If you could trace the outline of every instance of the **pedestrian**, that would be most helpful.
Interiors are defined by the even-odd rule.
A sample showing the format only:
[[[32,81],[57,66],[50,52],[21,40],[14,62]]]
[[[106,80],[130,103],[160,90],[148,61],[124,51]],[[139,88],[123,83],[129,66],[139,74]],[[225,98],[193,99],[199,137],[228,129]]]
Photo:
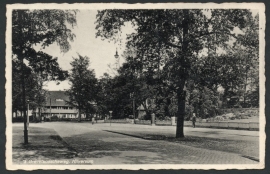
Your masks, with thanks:
[[[194,112],[192,118],[193,128],[195,128],[196,116],[196,114]]]
[[[93,116],[92,118],[92,126],[94,123],[95,118]]]

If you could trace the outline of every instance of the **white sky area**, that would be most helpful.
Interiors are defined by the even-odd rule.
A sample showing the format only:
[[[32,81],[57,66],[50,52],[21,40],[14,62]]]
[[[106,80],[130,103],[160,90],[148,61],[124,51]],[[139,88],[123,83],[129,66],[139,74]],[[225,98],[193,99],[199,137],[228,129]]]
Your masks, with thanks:
[[[70,70],[71,68],[70,62],[73,60],[73,57],[78,57],[78,53],[82,56],[88,56],[90,59],[90,68],[94,70],[97,78],[99,78],[106,72],[113,76],[112,72],[108,66],[109,64],[115,67],[116,60],[114,56],[117,48],[120,59],[120,65],[126,60],[121,56],[125,48],[125,41],[126,35],[132,32],[131,24],[126,24],[129,26],[122,28],[122,35],[120,39],[122,40],[122,44],[118,43],[110,42],[106,39],[102,41],[100,37],[96,38],[95,33],[96,35],[96,23],[95,25],[97,10],[80,10],[77,14],[77,25],[72,30],[76,37],[73,42],[70,42],[72,48],[66,53],[61,53],[59,46],[58,47],[56,43],[44,49],[36,48],[37,49],[45,52],[54,57],[58,57],[58,62],[60,66],[63,70]],[[65,90],[70,88],[70,83],[66,80],[57,85],[57,82],[48,82],[44,87],[45,89],[50,90]],[[208,51],[204,50],[206,51],[202,51],[202,54]],[[233,32],[237,33],[240,31],[235,31]]]
[[[40,49],[40,51],[43,51],[54,57],[58,57],[58,62],[61,68],[65,70],[70,70],[71,68],[70,62],[73,60],[73,57],[78,57],[78,53],[82,56],[88,56],[90,59],[91,65],[90,63],[90,68],[95,70],[96,77],[98,78],[106,72],[110,74],[110,68],[108,67],[108,63],[115,67],[116,60],[114,56],[117,50],[119,55],[120,63],[121,64],[124,62],[123,57],[121,57],[125,47],[125,43],[126,33],[128,33],[127,29],[123,31],[122,35],[123,39],[122,44],[119,43],[109,42],[109,40],[104,40],[102,41],[100,37],[95,36],[96,32],[95,25],[97,10],[80,10],[77,14],[77,25],[72,30],[76,37],[73,42],[70,42],[71,46],[71,50],[65,53],[61,53],[59,46],[58,47],[56,43],[44,49]],[[70,86],[67,80],[57,85],[56,82],[48,82],[44,88],[48,90],[64,90],[69,89]]]

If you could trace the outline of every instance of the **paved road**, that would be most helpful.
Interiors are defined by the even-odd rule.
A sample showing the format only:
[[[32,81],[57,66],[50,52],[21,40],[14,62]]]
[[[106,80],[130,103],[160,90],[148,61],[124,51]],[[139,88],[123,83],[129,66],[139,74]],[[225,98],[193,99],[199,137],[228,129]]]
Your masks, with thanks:
[[[76,158],[93,160],[95,164],[255,164],[259,162],[249,157],[245,152],[238,151],[233,153],[223,150],[212,148],[201,148],[202,144],[196,147],[180,143],[166,141],[152,140],[137,138],[143,135],[154,134],[160,134],[168,136],[173,136],[175,133],[175,127],[171,126],[153,126],[143,125],[121,124],[102,124],[80,123],[58,122],[54,122],[50,123],[31,124],[30,127],[44,127],[54,129],[63,139],[68,145],[74,149],[78,155]],[[190,136],[214,138],[224,141],[230,140],[232,147],[239,145],[233,143],[239,140],[245,143],[255,143],[255,148],[257,147],[259,136],[258,132],[254,131],[246,131],[228,130],[201,128],[193,128],[185,127],[185,135]],[[251,148],[250,147],[242,147],[244,148]]]

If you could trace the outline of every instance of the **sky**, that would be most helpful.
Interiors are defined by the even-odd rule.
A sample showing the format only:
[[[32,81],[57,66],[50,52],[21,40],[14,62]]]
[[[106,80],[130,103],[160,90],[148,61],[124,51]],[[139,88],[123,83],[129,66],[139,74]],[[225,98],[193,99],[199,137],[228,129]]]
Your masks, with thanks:
[[[95,25],[97,10],[80,10],[77,14],[77,25],[72,30],[76,37],[73,42],[70,42],[72,48],[67,52],[62,54],[58,45],[53,43],[51,46],[41,50],[54,57],[58,57],[58,62],[60,66],[63,70],[70,70],[71,68],[70,62],[72,61],[74,57],[78,57],[78,53],[82,56],[86,56],[90,58],[90,68],[94,70],[97,78],[99,78],[106,72],[113,76],[112,72],[108,66],[109,64],[115,67],[116,60],[114,56],[117,48],[119,56],[121,65],[125,61],[122,55],[125,48],[125,41],[126,35],[132,32],[131,24],[127,24],[122,30],[122,36],[119,38],[123,41],[120,43],[109,42],[109,40],[102,40],[99,36],[97,39],[95,35],[96,33]],[[44,89],[51,90],[66,90],[70,88],[69,82],[67,80],[59,83],[58,85],[56,82],[49,82],[45,84]],[[239,33],[239,31],[234,31],[235,33]],[[36,47],[37,50],[41,48]]]
[[[56,43],[44,49],[36,48],[41,50],[45,52],[54,57],[58,57],[58,62],[60,66],[63,70],[70,70],[71,68],[70,62],[73,60],[73,57],[78,57],[78,53],[82,56],[86,56],[90,58],[90,68],[94,70],[97,78],[99,78],[106,72],[112,75],[110,68],[108,67],[108,63],[115,67],[116,60],[114,56],[117,50],[119,55],[120,63],[121,64],[125,61],[121,55],[125,47],[125,44],[120,45],[119,43],[109,42],[109,40],[102,40],[100,37],[96,38],[95,33],[96,35],[95,25],[97,10],[80,10],[77,15],[77,25],[72,30],[76,37],[74,41],[70,42],[71,46],[71,50],[66,53],[61,53],[59,46],[58,47]],[[69,89],[70,85],[67,80],[57,85],[56,82],[47,82],[44,88],[48,90],[64,90]],[[125,36],[128,32],[128,29],[124,29],[122,36],[123,44],[125,41]],[[125,28],[130,28],[130,25]]]

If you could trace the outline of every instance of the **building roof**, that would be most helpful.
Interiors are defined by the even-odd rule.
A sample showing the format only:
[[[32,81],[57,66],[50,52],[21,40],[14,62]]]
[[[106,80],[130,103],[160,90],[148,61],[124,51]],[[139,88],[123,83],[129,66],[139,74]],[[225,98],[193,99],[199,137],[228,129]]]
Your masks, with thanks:
[[[143,106],[144,105],[139,105],[141,106],[137,107],[137,110],[141,110],[141,111],[145,110]]]
[[[142,106],[144,105],[139,105],[141,106],[137,107],[137,110],[144,111],[146,109]],[[152,106],[147,106],[150,111],[151,109],[156,107],[156,105],[154,104],[150,105]]]
[[[65,91],[49,91],[47,92],[46,101],[46,106],[50,106],[50,99],[51,101],[51,106],[69,106],[66,103],[66,101],[69,101],[69,97],[65,94]]]

